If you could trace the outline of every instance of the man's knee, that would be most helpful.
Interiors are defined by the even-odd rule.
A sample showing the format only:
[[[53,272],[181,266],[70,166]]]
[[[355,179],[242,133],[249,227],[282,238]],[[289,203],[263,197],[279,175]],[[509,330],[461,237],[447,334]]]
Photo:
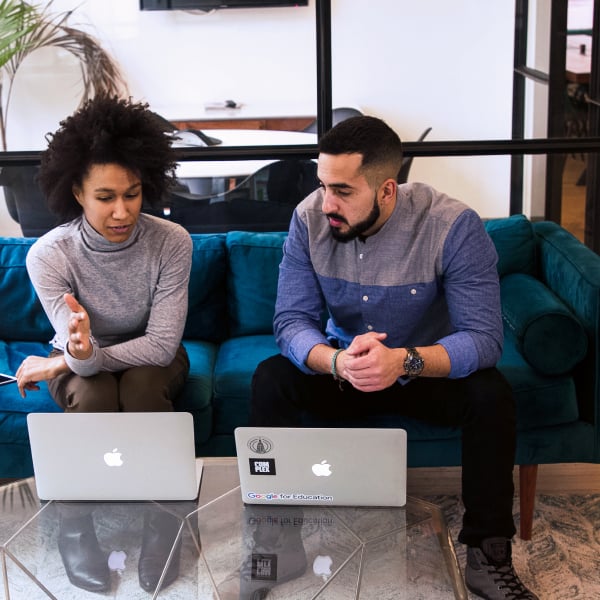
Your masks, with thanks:
[[[281,354],[269,357],[258,364],[252,378],[252,389],[253,395],[270,390],[277,389],[280,384],[292,381],[300,372],[295,365]]]
[[[290,369],[297,369],[290,360],[281,354],[277,354],[269,357],[260,362],[257,367],[255,372],[265,372],[271,374],[277,374],[278,372]]]
[[[510,385],[499,371],[494,368],[479,371],[468,377],[466,386],[470,412],[480,419],[489,420],[499,426],[505,425],[514,426],[516,418],[514,396]]]
[[[304,374],[286,358],[281,355],[277,355],[266,359],[257,366],[252,379],[250,412],[249,423],[253,425],[270,425],[275,426],[294,425],[299,419],[295,405],[301,386],[299,379]]]

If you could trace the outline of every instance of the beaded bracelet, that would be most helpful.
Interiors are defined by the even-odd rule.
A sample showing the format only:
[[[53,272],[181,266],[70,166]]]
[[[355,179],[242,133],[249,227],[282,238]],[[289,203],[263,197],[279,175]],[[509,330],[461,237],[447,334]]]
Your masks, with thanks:
[[[343,379],[338,375],[336,367],[336,363],[338,355],[344,350],[338,347],[332,356],[331,363],[331,373],[333,377],[338,383],[341,390],[343,390],[342,385]]]

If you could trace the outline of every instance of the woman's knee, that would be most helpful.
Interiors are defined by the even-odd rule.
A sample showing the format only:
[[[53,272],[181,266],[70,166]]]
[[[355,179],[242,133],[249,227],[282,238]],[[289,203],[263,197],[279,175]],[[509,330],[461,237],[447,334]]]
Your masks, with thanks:
[[[118,382],[112,373],[101,373],[90,377],[73,376],[65,385],[57,402],[62,405],[66,412],[115,412],[119,410],[119,403]]]
[[[155,412],[172,411],[174,402],[184,388],[189,371],[189,361],[185,348],[181,345],[174,359],[168,367],[150,366],[133,367],[123,372],[120,379],[120,398],[121,410],[131,412]]]
[[[184,383],[183,378],[179,385],[175,385],[166,375],[162,367],[133,367],[122,374],[119,387],[120,407],[122,411],[131,412],[160,412],[173,410],[173,402],[176,396],[181,390]]]

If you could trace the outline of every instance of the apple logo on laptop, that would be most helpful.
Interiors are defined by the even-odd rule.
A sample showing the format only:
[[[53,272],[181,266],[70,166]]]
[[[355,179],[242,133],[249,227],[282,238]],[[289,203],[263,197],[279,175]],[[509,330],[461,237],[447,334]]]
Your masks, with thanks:
[[[104,460],[107,465],[111,467],[118,467],[122,465],[123,461],[121,457],[121,454],[116,447],[110,452],[104,453]]]
[[[318,463],[312,465],[312,470],[315,475],[320,477],[323,476],[329,476],[332,474],[331,469],[331,465],[325,460]]]
[[[122,572],[125,570],[125,561],[127,557],[126,553],[121,550],[113,550],[108,557],[108,566],[111,571],[115,571]]]
[[[313,571],[316,576],[321,577],[325,581],[330,577],[332,572],[331,567],[333,562],[330,556],[317,555],[313,562]]]

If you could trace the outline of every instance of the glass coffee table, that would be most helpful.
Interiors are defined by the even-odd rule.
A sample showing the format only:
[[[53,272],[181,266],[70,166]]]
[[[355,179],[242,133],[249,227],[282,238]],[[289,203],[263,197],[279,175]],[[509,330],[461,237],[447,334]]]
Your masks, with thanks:
[[[3,505],[0,514],[0,548],[2,564],[0,591],[9,600],[113,598],[142,599],[155,598],[228,600],[299,599],[341,600],[374,598],[378,600],[468,598],[451,540],[441,511],[435,505],[410,497],[404,509],[380,508],[249,506],[242,503],[238,483],[236,458],[209,459],[205,459],[200,495],[197,502],[59,503],[38,501],[33,479],[23,480],[0,488]],[[101,594],[86,591],[69,583],[57,544],[60,517],[66,512],[92,514],[95,533],[110,570],[110,590]],[[164,568],[163,578],[177,566],[178,577],[168,585],[149,594],[141,588],[138,579],[138,562],[147,514],[166,513],[178,524],[177,538]]]

